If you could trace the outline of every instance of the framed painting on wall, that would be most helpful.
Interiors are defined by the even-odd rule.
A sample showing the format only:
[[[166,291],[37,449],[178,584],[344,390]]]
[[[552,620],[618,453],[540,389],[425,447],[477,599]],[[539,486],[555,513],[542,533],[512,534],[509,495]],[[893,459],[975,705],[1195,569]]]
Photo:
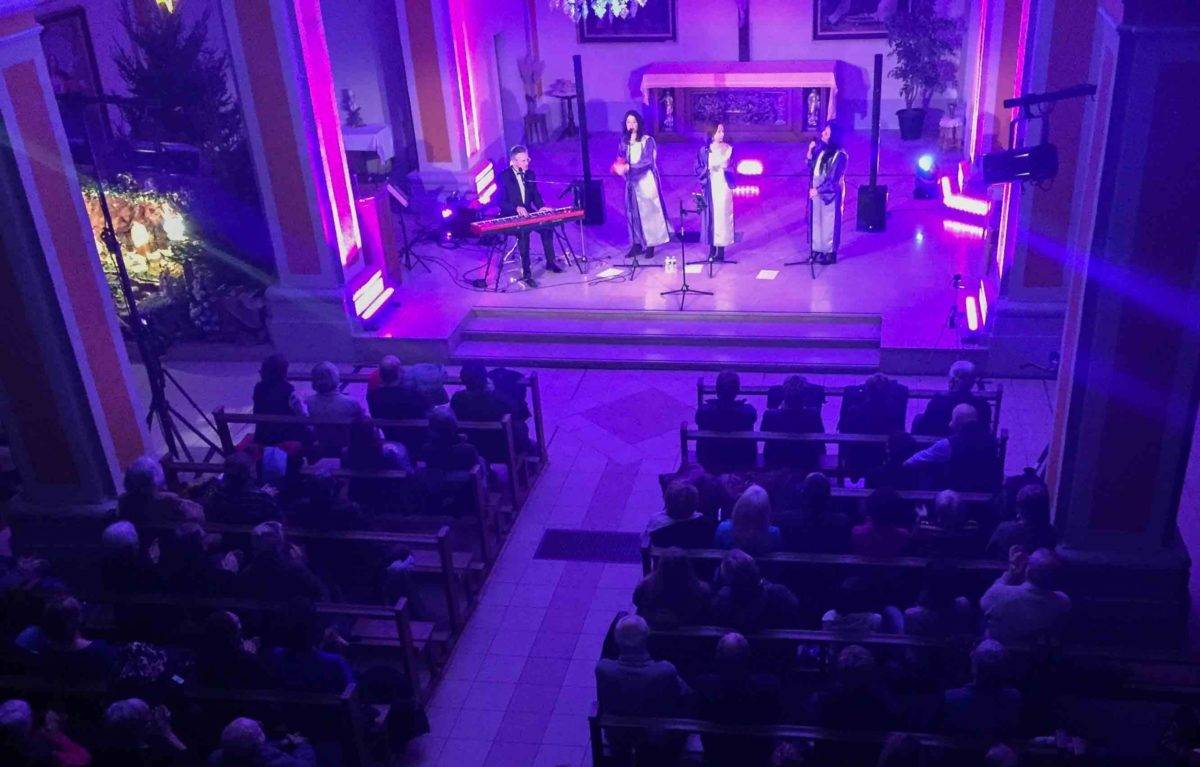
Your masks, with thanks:
[[[892,14],[907,7],[907,0],[813,0],[813,40],[882,39],[887,37],[886,23]]]
[[[617,18],[608,13],[601,19],[590,14],[578,23],[578,38],[580,43],[660,42],[676,40],[676,0],[648,0],[644,7],[638,7],[636,0],[630,0],[630,15],[626,18]]]
[[[103,93],[97,62],[84,8],[72,8],[38,17],[37,21],[42,26],[41,42],[52,86],[56,97],[73,96],[97,97]],[[94,138],[108,140],[112,135],[106,107],[90,106],[84,110],[86,126]],[[63,114],[64,124],[69,138],[83,138],[74,134],[85,128],[79,119],[72,119],[73,115]]]

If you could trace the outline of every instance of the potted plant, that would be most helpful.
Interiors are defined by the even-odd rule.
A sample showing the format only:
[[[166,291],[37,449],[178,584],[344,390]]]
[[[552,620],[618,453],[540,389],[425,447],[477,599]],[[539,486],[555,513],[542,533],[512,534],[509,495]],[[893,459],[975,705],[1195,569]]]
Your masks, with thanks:
[[[897,111],[901,136],[905,140],[915,140],[921,137],[928,107],[933,96],[957,85],[957,63],[953,59],[959,50],[962,34],[959,20],[939,16],[935,11],[932,0],[912,0],[907,10],[896,12],[888,22],[888,45],[897,63],[889,72],[889,76],[899,81],[905,108]]]

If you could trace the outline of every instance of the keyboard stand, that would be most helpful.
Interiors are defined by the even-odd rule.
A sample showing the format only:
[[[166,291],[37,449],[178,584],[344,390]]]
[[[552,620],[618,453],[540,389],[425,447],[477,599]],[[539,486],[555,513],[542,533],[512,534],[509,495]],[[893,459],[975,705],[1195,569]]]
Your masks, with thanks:
[[[583,275],[587,273],[588,265],[586,256],[575,252],[565,230],[565,225],[559,224],[553,230],[556,242],[559,244],[559,248],[568,264],[573,265],[577,268],[579,274]],[[581,248],[582,246],[582,231],[581,233]]]
[[[500,292],[500,280],[508,257],[516,250],[517,242],[514,237],[512,247],[506,248],[509,239],[509,235],[496,235],[489,245],[483,278],[485,290],[487,288],[491,265],[494,258],[499,256],[495,280],[492,284],[492,292]]]

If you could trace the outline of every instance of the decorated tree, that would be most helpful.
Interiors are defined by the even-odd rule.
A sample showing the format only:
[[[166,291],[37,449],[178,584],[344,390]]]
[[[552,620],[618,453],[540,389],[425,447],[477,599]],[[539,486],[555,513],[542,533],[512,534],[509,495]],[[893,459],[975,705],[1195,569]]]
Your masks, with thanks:
[[[199,147],[218,168],[244,149],[244,130],[236,98],[229,88],[227,55],[212,48],[208,43],[209,11],[205,10],[191,25],[172,7],[146,3],[136,14],[130,3],[145,0],[127,0],[122,9],[122,22],[131,46],[118,52],[115,62],[127,86],[131,100],[121,107],[135,140],[184,143]]]

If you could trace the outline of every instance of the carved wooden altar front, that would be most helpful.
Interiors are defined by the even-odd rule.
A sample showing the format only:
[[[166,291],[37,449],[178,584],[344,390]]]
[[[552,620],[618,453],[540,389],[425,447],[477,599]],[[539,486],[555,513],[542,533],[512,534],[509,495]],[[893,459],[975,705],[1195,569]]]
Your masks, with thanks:
[[[640,86],[648,120],[659,140],[694,140],[718,122],[724,123],[727,130],[739,140],[774,141],[802,141],[817,134],[828,121],[836,117],[839,61],[765,61],[761,62],[663,62],[650,65],[642,71]]]

